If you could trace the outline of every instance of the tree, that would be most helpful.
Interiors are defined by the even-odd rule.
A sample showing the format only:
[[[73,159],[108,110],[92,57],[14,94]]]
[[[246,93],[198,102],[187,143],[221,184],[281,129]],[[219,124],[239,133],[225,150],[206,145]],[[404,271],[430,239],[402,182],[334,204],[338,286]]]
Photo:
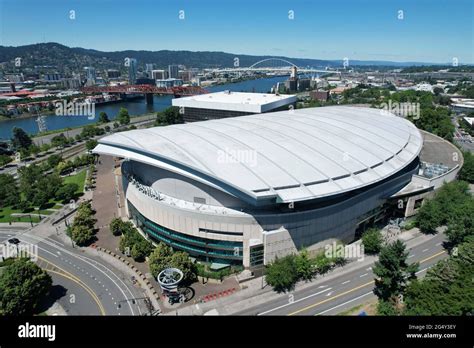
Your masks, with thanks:
[[[19,193],[16,181],[12,175],[8,174],[0,174],[0,207],[4,207],[8,206],[13,205],[18,202]]]
[[[469,205],[473,198],[470,193],[468,183],[461,181],[455,181],[444,184],[435,195],[433,199],[427,201],[423,204],[418,213],[416,218],[417,224],[423,233],[436,233],[436,228],[440,226],[444,226],[449,224],[453,225],[457,224],[455,220],[462,219],[461,214],[468,214]]]
[[[50,156],[49,156],[47,160],[47,162],[50,167],[50,168],[54,168],[62,161],[62,157],[60,155],[54,154]]]
[[[167,268],[171,267],[180,269],[183,273],[183,282],[188,283],[194,281],[196,277],[196,270],[195,266],[190,259],[188,253],[180,251],[173,252],[173,249],[163,243],[159,243],[158,245],[149,256],[149,265],[152,275],[156,278],[160,272]]]
[[[98,141],[93,139],[86,141],[86,148],[89,152],[93,150],[98,144]]]
[[[65,203],[75,199],[76,195],[76,193],[79,189],[79,186],[75,183],[68,183],[61,186],[56,193],[56,199],[57,199]]]
[[[10,156],[2,154],[0,154],[0,167],[2,167],[9,163],[13,161],[13,160]]]
[[[459,205],[456,216],[451,217],[448,223],[448,228],[446,231],[446,236],[447,234],[449,244],[452,246],[462,243],[469,237],[474,235],[474,199],[470,198],[472,199],[467,200],[462,204]]]
[[[310,280],[313,278],[314,272],[313,264],[306,249],[303,249],[295,258],[295,265],[298,276],[298,278],[305,280]]]
[[[173,252],[172,248],[165,244],[160,242],[150,255],[149,258],[149,265],[152,275],[156,278],[161,271],[168,267],[171,267],[171,257]]]
[[[52,285],[52,279],[45,271],[32,262],[24,258],[16,260],[4,268],[2,273],[0,273],[0,313],[3,315],[30,315],[34,314],[42,298],[48,294]]]
[[[84,225],[79,225],[81,224],[74,223],[70,231],[70,235],[71,239],[78,245],[81,246],[85,245],[89,242],[90,242],[94,235],[94,233],[93,229]]]
[[[180,251],[175,251],[171,257],[170,264],[171,262],[172,267],[177,268],[183,272],[183,282],[188,283],[192,283],[196,278],[196,274],[197,270],[194,264],[191,260],[186,252]]]
[[[383,247],[380,252],[379,259],[375,264],[373,270],[376,277],[374,292],[380,300],[392,303],[396,306],[399,300],[399,296],[403,295],[405,288],[409,281],[415,278],[415,273],[418,268],[418,263],[410,264],[407,263],[408,252],[405,249],[404,243],[398,240]]]
[[[22,128],[14,127],[13,129],[13,133],[12,144],[13,148],[18,151],[21,149],[28,149],[33,143],[32,139],[30,137]]]
[[[114,218],[111,222],[109,226],[111,231],[113,235],[118,236],[122,235],[124,233],[125,227],[125,222],[119,218]]]
[[[474,183],[474,154],[468,151],[464,152],[463,151],[464,163],[459,174],[459,179],[462,180],[466,181],[472,184]]]
[[[182,123],[184,122],[182,114],[180,112],[180,108],[171,106],[162,111],[157,113],[157,117],[155,123],[157,125],[168,125]]]
[[[379,253],[382,246],[383,238],[381,232],[377,229],[373,228],[368,230],[362,235],[362,243],[364,247],[364,251],[369,254],[377,254]]]
[[[51,139],[51,144],[55,147],[59,147],[61,148],[66,146],[69,142],[65,135],[62,133],[58,135],[57,135],[52,138]]]
[[[404,300],[405,304],[404,315],[425,315],[429,316],[434,315],[442,316],[451,315],[471,315],[474,311],[474,288],[471,284],[474,276],[474,238],[470,237],[463,243],[459,245],[456,255],[452,254],[449,258],[440,261],[428,271],[425,278],[411,282],[407,288]]]
[[[122,125],[126,125],[130,123],[130,117],[127,109],[125,108],[120,108],[117,118],[117,121]]]
[[[110,122],[110,121],[106,112],[103,111],[99,113],[99,121],[97,122],[101,123],[101,124]]]
[[[266,267],[265,278],[268,284],[271,285],[276,292],[286,292],[292,290],[298,280],[298,276],[296,267],[295,262],[295,255],[288,255],[282,258],[276,258],[271,264]]]

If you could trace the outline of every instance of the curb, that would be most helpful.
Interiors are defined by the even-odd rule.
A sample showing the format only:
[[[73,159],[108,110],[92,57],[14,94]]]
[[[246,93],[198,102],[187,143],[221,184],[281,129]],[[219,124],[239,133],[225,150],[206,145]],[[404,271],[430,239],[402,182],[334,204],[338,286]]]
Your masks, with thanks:
[[[102,247],[97,246],[96,249],[112,256],[120,261],[129,267],[137,276],[139,278],[143,281],[148,289],[158,302],[160,299],[160,297],[157,292],[152,285],[150,281],[146,278],[144,274],[135,267],[131,262],[109,250]]]

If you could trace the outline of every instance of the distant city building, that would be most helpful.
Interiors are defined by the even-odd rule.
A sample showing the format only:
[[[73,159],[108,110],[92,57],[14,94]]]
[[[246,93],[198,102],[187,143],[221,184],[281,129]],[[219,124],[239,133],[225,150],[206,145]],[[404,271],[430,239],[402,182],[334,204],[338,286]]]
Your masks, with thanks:
[[[294,92],[297,91],[297,79],[293,79],[291,78],[285,81],[285,87],[286,91],[290,92]]]
[[[129,61],[129,69],[128,74],[129,84],[135,84],[137,77],[137,66],[138,64],[137,59],[133,58],[130,58]]]
[[[458,98],[451,98],[451,109],[457,113],[469,113],[474,112],[474,99]]]
[[[180,86],[184,83],[183,82],[181,79],[171,78],[167,78],[169,79],[156,80],[156,86],[162,88],[168,88]]]
[[[107,72],[107,76],[109,79],[113,79],[120,78],[120,71],[115,69],[108,69]]]
[[[136,83],[138,85],[155,85],[155,80],[151,78],[145,77],[139,77],[141,78],[137,78]]]
[[[152,70],[151,75],[152,78],[156,80],[163,80],[168,78],[168,74],[167,71],[163,70]]]
[[[329,99],[329,91],[311,91],[310,94],[310,96],[313,100],[326,101]]]
[[[43,79],[47,81],[60,81],[62,77],[61,74],[57,73],[47,73],[43,75]],[[11,81],[10,77],[9,79],[8,77],[11,75],[6,75],[7,78]],[[12,81],[13,82],[21,82],[19,81]]]
[[[431,84],[427,83],[423,83],[416,86],[416,91],[420,91],[433,92],[433,86]]]
[[[288,110],[289,105],[295,105],[297,99],[296,96],[267,94],[259,93],[248,93],[225,91],[173,99],[172,106],[184,107],[184,112],[183,117],[185,122],[190,122],[223,118],[257,114],[281,110]]]
[[[178,78],[179,76],[179,66],[177,65],[169,65],[168,68],[168,74],[169,78]]]
[[[95,68],[91,67],[85,67],[84,70],[85,70],[86,78],[86,85],[92,85],[96,84],[96,78],[97,80],[96,72]]]
[[[183,80],[184,81],[192,81],[192,80],[197,74],[197,72],[193,70],[186,70],[182,71],[179,71],[179,78]]]
[[[297,74],[297,67],[293,66],[292,68],[291,66],[291,73],[290,78],[292,79],[296,79],[298,77]]]
[[[152,63],[148,63],[144,66],[146,66],[146,70],[145,72],[147,77],[152,78],[152,74],[153,68],[154,65]]]
[[[309,79],[298,79],[298,91],[305,91],[309,89],[310,89],[311,80]]]
[[[474,117],[464,117],[463,119],[469,124],[472,129],[474,129]]]
[[[61,82],[62,87],[66,89],[79,89],[81,86],[81,82],[80,78],[76,78],[78,77],[74,78],[70,78],[62,79]]]

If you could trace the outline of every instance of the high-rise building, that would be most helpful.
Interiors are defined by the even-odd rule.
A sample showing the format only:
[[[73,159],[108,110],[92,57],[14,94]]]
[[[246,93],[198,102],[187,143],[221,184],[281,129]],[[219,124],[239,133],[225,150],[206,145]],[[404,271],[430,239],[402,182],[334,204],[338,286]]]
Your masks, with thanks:
[[[137,64],[137,59],[133,58],[130,58],[129,61],[129,84],[133,84],[136,82],[137,76],[137,68],[138,62]]]
[[[120,76],[120,71],[115,69],[108,69],[107,72],[107,77],[110,79],[115,78],[119,78]]]
[[[146,67],[146,71],[145,72],[147,77],[151,78],[152,77],[153,65],[152,63],[148,63],[144,66]]]
[[[179,74],[179,69],[178,65],[170,65],[169,64],[168,69],[169,78],[178,78]]]
[[[84,69],[86,77],[86,84],[89,85],[93,85],[96,83],[96,79],[97,77],[95,68],[91,67],[85,67]]]
[[[167,71],[163,70],[152,70],[151,74],[151,78],[155,79],[156,80],[162,80],[168,78],[168,76]]]

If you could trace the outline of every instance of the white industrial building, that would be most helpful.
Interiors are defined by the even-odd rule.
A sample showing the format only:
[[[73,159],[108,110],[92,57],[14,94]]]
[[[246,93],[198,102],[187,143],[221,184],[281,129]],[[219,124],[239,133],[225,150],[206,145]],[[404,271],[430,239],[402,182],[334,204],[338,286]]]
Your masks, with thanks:
[[[287,110],[296,104],[297,97],[293,95],[283,95],[259,93],[249,93],[239,92],[224,91],[220,92],[204,94],[181,98],[176,98],[172,100],[172,105],[183,109],[184,122],[191,122],[215,119],[264,113],[274,111],[283,110]]]

